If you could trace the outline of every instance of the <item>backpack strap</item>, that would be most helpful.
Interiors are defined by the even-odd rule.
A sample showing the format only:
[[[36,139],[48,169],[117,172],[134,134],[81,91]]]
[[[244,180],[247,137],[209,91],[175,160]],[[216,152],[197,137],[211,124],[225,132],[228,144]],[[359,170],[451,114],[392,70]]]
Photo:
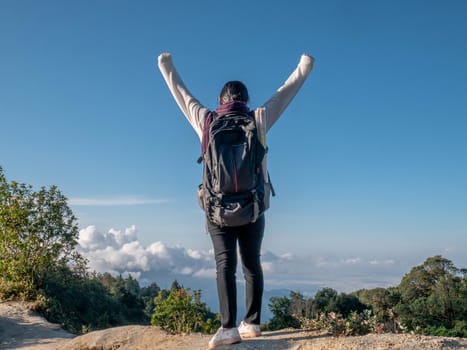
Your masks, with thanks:
[[[202,138],[201,143],[201,154],[197,161],[198,165],[202,162],[204,154],[206,152],[209,139],[209,132],[210,126],[212,122],[217,115],[216,112],[210,111],[206,117],[204,123]]]

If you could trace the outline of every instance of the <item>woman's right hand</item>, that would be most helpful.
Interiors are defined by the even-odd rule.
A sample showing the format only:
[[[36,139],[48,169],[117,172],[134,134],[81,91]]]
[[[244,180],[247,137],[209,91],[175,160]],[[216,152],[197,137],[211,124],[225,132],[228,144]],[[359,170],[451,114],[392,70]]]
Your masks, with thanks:
[[[158,62],[161,63],[163,61],[171,60],[171,54],[168,52],[165,52],[161,53],[158,57]]]
[[[310,58],[313,63],[315,60],[313,56],[307,53],[303,53],[302,56],[302,57],[304,56],[309,58],[309,60]]]

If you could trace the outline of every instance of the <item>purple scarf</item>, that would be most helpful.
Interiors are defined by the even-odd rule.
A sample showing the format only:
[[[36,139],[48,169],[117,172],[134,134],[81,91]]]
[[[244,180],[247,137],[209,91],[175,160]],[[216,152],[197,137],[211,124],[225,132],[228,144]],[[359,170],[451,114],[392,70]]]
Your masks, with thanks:
[[[245,102],[239,101],[234,101],[219,105],[216,109],[215,113],[220,116],[227,114],[230,112],[238,112],[244,114],[250,114],[251,112],[248,106]],[[213,112],[209,112],[209,113],[206,117],[203,129],[202,145],[202,154],[204,154],[206,150],[209,137],[209,127],[213,120]]]
[[[216,110],[217,115],[221,116],[233,111],[242,113],[246,114],[250,113],[250,110],[248,106],[245,102],[239,101],[233,101],[223,104],[219,105]]]

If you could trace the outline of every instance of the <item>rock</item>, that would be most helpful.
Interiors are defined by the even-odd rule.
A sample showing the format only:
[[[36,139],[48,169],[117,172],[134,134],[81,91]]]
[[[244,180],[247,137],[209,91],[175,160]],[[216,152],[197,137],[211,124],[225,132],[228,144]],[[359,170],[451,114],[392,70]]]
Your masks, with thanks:
[[[220,347],[217,349],[232,350],[364,350],[443,350],[467,349],[467,339],[433,337],[405,334],[392,334],[370,335],[355,337],[331,337],[315,332],[308,332],[290,329],[273,332],[265,332],[261,337],[245,340],[238,344]],[[210,336],[198,334],[194,334],[181,336],[173,335],[157,327],[143,326],[127,326],[94,332],[76,338],[62,346],[59,350],[141,350],[145,349],[164,350],[168,349],[187,350],[206,349]]]

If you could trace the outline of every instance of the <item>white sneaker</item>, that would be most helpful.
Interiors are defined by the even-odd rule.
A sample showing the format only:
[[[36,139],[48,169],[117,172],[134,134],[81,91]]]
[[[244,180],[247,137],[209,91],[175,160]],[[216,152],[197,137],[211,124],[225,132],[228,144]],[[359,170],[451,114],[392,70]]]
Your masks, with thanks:
[[[211,339],[208,344],[208,349],[213,349],[221,345],[226,345],[241,342],[241,338],[240,336],[237,328],[223,328],[221,327]]]
[[[238,332],[240,333],[241,338],[252,338],[257,337],[261,335],[260,326],[255,324],[250,324],[243,321],[242,321],[238,328]]]

